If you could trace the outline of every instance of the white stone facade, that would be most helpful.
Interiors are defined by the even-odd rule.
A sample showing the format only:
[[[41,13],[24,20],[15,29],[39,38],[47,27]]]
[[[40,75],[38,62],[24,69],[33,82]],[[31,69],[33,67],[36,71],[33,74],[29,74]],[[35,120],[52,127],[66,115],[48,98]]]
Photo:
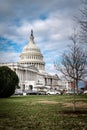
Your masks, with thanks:
[[[50,88],[54,87],[54,88],[58,86],[58,76],[56,75],[52,75],[48,74],[45,70],[45,62],[43,60],[43,56],[40,51],[40,50],[36,45],[34,41],[33,31],[31,31],[30,40],[30,41],[24,48],[22,53],[21,53],[19,62],[15,63],[8,63],[0,64],[0,66],[7,66],[13,70],[14,71],[15,71],[19,78],[19,85],[22,91],[33,90],[44,89],[45,87],[49,88],[50,86]]]

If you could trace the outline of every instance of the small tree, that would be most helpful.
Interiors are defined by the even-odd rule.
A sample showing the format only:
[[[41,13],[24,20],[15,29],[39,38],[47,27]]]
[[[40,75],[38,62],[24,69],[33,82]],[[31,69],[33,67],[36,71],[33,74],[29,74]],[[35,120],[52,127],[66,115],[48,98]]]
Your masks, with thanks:
[[[14,92],[16,88],[17,85],[18,87],[19,80],[17,75],[16,74],[16,73],[6,66],[2,66],[1,68],[0,66],[0,97],[3,98],[11,96]]]
[[[78,94],[78,81],[82,79],[83,75],[85,74],[86,64],[87,62],[86,61],[87,59],[85,51],[81,47],[77,42],[77,36],[74,31],[74,34],[70,37],[70,41],[71,40],[73,44],[70,46],[69,47],[67,52],[63,54],[62,59],[62,63],[61,61],[62,66],[59,66],[57,62],[55,64],[56,70],[60,71],[65,77],[72,81],[73,81],[74,85],[74,90],[73,105],[74,103],[73,107],[73,111],[75,111],[75,87],[77,91]]]

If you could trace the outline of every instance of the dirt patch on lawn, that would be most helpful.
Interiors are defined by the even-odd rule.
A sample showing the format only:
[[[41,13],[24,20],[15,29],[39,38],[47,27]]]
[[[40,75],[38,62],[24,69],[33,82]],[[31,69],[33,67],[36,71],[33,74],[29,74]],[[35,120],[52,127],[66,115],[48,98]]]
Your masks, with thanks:
[[[82,108],[80,107],[84,108],[87,108],[87,103],[79,102],[75,103],[75,104],[77,108]],[[64,106],[67,107],[73,107],[73,103],[64,103]]]
[[[44,100],[42,101],[38,101],[38,103],[49,104],[57,104],[59,102],[53,101]]]

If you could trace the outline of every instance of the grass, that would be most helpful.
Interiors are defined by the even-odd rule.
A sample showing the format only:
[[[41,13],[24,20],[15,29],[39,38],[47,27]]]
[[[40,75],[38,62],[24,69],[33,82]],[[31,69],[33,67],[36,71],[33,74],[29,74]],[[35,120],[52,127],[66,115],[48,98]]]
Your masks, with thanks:
[[[0,130],[87,130],[87,95],[80,95],[76,96],[76,112],[74,112],[72,111],[73,103],[72,105],[73,97],[74,96],[66,96],[60,95],[50,96],[44,95],[46,96],[38,95],[40,96],[35,95],[31,95],[29,96],[16,96],[5,99],[0,99]]]

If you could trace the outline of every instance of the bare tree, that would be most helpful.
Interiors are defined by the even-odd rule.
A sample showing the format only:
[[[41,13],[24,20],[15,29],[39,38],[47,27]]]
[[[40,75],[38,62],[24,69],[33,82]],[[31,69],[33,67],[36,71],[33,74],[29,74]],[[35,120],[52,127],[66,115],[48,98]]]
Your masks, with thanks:
[[[80,25],[80,41],[87,44],[87,0],[81,0],[81,1],[83,5],[81,9],[80,10],[80,17],[78,18],[78,22]]]
[[[77,43],[78,39],[77,36],[78,35],[74,32],[72,36],[71,35],[70,39],[72,42],[72,44],[68,47],[68,51],[65,53],[63,53],[61,65],[60,67],[59,65],[56,61],[54,64],[54,65],[56,69],[57,70],[61,72],[65,77],[72,81],[73,81],[74,85],[74,89],[73,102],[73,111],[77,110],[76,109],[75,96],[75,88],[77,92],[78,95],[78,81],[82,79],[85,74],[86,65],[87,61],[86,53],[80,45],[80,44]]]
[[[55,64],[56,70],[61,71],[62,74],[66,77],[67,77],[74,82],[75,87],[78,94],[78,81],[82,79],[83,75],[85,74],[86,62],[87,58],[86,60],[86,54],[82,47],[77,43],[77,34],[75,34],[75,31],[74,33],[70,38],[70,39],[72,42],[71,47],[70,45],[67,52],[63,54],[62,59],[62,63],[61,61],[62,67],[58,67],[60,66],[56,63]]]

